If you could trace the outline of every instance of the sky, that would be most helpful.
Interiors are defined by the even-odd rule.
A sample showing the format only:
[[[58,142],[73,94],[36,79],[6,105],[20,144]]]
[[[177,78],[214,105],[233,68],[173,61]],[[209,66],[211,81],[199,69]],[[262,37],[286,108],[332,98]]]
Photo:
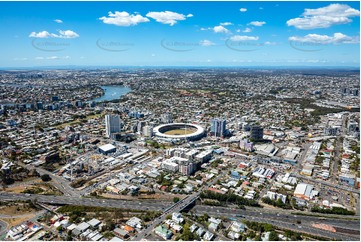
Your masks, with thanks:
[[[360,21],[359,2],[298,2],[184,2],[0,2],[0,68],[13,67],[70,66],[256,66],[344,66],[359,67],[360,63]]]

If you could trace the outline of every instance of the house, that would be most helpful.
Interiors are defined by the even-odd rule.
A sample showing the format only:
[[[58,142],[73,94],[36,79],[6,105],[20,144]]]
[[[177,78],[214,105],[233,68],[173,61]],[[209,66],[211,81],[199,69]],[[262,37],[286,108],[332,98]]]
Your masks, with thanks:
[[[218,227],[219,224],[214,223],[210,223],[208,226],[208,228],[209,230],[214,232],[217,231]]]
[[[97,229],[101,223],[102,222],[97,219],[94,218],[92,219],[91,220],[87,222],[93,229]]]
[[[233,231],[230,231],[227,235],[227,237],[233,240],[239,240],[240,236],[240,234]]]
[[[245,225],[242,223],[235,221],[231,224],[230,229],[234,232],[238,232],[236,233],[243,232],[244,232],[245,228]]]
[[[184,220],[181,214],[179,213],[173,213],[172,216],[172,220],[179,224],[181,224],[185,221]]]
[[[74,229],[78,226],[76,224],[72,224],[68,226],[67,229],[69,231],[75,230]]]
[[[117,228],[116,227],[113,231],[113,233],[121,238],[126,239],[128,236],[129,238],[129,232],[123,229]]]
[[[202,228],[200,226],[196,232],[196,234],[200,237],[202,237],[205,232],[206,231]]]
[[[73,235],[77,236],[79,235],[88,229],[91,226],[88,223],[84,222],[83,222],[80,224],[75,228],[74,229],[72,232]]]
[[[135,231],[134,227],[128,226],[130,225],[125,225],[124,227],[124,231],[125,230],[130,233],[134,233]]]
[[[91,241],[98,241],[102,239],[104,237],[102,235],[98,233],[99,234],[97,234],[91,238]]]
[[[215,219],[217,218],[210,217],[208,220],[208,222],[217,224],[218,225],[223,221],[220,219]]]
[[[108,241],[124,241],[118,237],[114,236],[113,238]]]
[[[177,233],[181,232],[183,228],[182,226],[176,223],[172,220],[166,220],[164,221],[168,228],[169,228],[173,231],[171,232]]]
[[[142,227],[142,220],[140,218],[136,217],[133,217],[129,219],[126,223],[128,225],[134,228],[136,228],[141,229]]]
[[[191,228],[190,226],[190,232],[192,233],[199,227],[195,224],[192,224]]]
[[[204,234],[203,239],[204,239],[208,241],[210,241],[214,238],[214,234],[208,231]]]
[[[172,237],[173,233],[164,226],[162,225],[158,226],[154,229],[155,233],[161,237],[166,240],[170,239]]]

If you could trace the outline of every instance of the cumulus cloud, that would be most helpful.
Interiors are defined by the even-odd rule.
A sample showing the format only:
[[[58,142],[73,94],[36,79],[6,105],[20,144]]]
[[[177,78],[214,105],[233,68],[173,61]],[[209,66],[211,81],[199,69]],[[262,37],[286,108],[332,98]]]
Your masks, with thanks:
[[[252,29],[250,28],[247,28],[241,32],[248,33],[252,31]]]
[[[164,24],[168,24],[171,26],[172,26],[178,22],[176,21],[181,21],[186,19],[188,17],[193,17],[193,15],[191,14],[189,14],[186,16],[183,14],[178,13],[169,11],[164,11],[162,12],[150,12],[145,16],[147,17],[155,19],[156,21]]]
[[[78,38],[79,36],[77,33],[71,30],[58,30],[59,34],[50,33],[46,31],[36,32],[31,32],[29,36],[29,37],[38,38]]]
[[[229,22],[224,22],[219,24],[222,26],[226,26],[233,25],[233,23]]]
[[[213,31],[216,33],[230,33],[230,31],[226,28],[220,25],[218,26],[213,27]]]
[[[59,19],[55,19],[54,22],[59,23],[63,23],[63,21]]]
[[[250,25],[251,25],[259,27],[264,25],[265,24],[267,23],[263,21],[253,21],[247,24]]]
[[[247,10],[247,8],[240,8],[240,12],[246,12]]]
[[[352,22],[351,17],[355,17],[360,15],[360,11],[349,6],[345,4],[331,4],[325,7],[314,9],[306,9],[302,15],[302,17],[296,18],[291,19],[286,22],[288,26],[293,26],[299,29],[306,29],[327,28],[333,25],[341,24],[345,24],[351,22]]]
[[[108,17],[102,16],[104,17],[102,17],[98,19],[104,22],[102,23],[108,24],[112,24],[117,26],[121,26],[125,27],[132,26],[136,25],[140,23],[148,22],[151,21],[147,18],[137,13],[133,14],[129,14],[129,13],[124,11],[120,12],[118,11],[113,12],[115,13],[109,12],[108,13]]]
[[[59,30],[60,36],[60,38],[76,38],[80,36],[75,32],[71,30],[64,30],[66,31]]]
[[[305,36],[302,37],[294,36],[289,37],[290,42],[291,41],[307,43],[328,44],[355,44],[359,43],[359,36],[348,36],[344,34],[340,33],[334,33],[333,36],[314,34],[309,34]]]
[[[209,40],[202,40],[198,43],[202,46],[212,46],[216,44]]]
[[[230,40],[233,41],[255,41],[259,39],[259,37],[257,36],[247,36],[235,35],[231,37]]]

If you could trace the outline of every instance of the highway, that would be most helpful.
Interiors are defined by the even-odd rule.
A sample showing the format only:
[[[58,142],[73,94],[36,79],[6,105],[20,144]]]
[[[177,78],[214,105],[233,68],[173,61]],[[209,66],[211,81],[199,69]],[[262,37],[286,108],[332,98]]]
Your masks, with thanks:
[[[12,201],[19,200],[23,201],[30,200],[36,200],[38,202],[56,205],[75,205],[90,206],[112,208],[118,208],[139,210],[150,211],[152,210],[157,211],[162,211],[174,204],[173,202],[162,201],[158,200],[141,200],[124,200],[108,199],[86,198],[75,197],[59,196],[37,195],[30,194],[26,194],[4,193],[0,192],[0,201]]]
[[[278,226],[294,230],[299,232],[316,234],[325,237],[346,240],[358,240],[359,237],[337,233],[333,233],[314,228],[310,226],[312,222],[323,223],[343,228],[351,229],[359,231],[360,225],[360,220],[348,220],[332,218],[328,218],[325,214],[323,220],[317,217],[289,214],[294,211],[278,210],[271,210],[259,208],[252,208],[248,207],[244,210],[225,207],[214,207],[210,206],[196,205],[191,211],[201,214],[205,213],[216,216],[224,216],[229,218],[233,218],[239,216],[245,216],[240,218],[252,221],[269,223]],[[197,199],[200,193],[200,191],[176,203],[157,200],[124,200],[108,199],[86,198],[59,196],[35,195],[25,194],[0,193],[0,201],[29,200],[36,200],[41,203],[65,205],[64,204],[102,207],[109,208],[117,208],[124,209],[164,211],[162,215],[153,221],[153,223],[139,233],[133,240],[140,240],[148,234],[158,225],[163,221],[168,214],[181,211],[191,203]],[[354,216],[346,216],[349,218],[355,219],[360,217]],[[302,224],[297,224],[298,219]]]
[[[349,235],[327,231],[311,227],[312,223],[318,223],[331,224],[328,222],[333,221],[333,225],[335,223],[334,219],[321,220],[318,218],[306,216],[292,215],[293,216],[283,215],[279,214],[275,219],[274,214],[251,212],[244,210],[229,209],[220,207],[218,208],[211,208],[207,206],[196,206],[192,211],[198,215],[202,215],[206,213],[210,216],[223,216],[231,219],[240,221],[245,220],[264,223],[268,223],[278,227],[295,231],[338,240],[357,241],[359,240],[360,236],[354,235]],[[338,221],[336,224],[342,224],[346,222],[346,226],[351,226],[359,231],[359,221]],[[298,224],[297,221],[302,222]]]

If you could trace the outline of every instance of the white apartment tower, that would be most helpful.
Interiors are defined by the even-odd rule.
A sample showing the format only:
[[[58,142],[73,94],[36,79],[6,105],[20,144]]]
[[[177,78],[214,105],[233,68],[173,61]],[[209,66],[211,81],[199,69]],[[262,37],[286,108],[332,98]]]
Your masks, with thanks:
[[[106,132],[106,136],[109,138],[111,138],[112,134],[115,133],[119,133],[121,130],[121,123],[120,116],[118,115],[105,115],[105,120]]]

